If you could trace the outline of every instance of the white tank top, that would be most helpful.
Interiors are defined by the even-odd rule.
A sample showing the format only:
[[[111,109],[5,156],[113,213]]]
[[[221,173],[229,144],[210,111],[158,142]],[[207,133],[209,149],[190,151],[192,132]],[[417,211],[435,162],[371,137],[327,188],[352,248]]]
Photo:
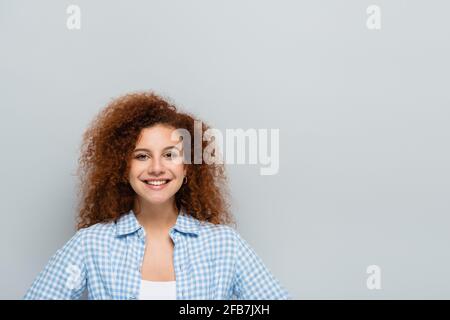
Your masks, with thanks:
[[[141,280],[141,285],[139,295],[139,300],[176,300],[176,281],[155,281]]]

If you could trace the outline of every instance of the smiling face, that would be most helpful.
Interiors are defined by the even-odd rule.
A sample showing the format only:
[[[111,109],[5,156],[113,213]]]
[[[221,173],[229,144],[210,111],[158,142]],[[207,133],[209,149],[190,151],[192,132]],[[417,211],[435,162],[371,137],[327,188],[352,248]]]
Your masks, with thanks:
[[[143,202],[152,205],[156,205],[173,204],[175,200],[175,195],[182,185],[184,177],[186,174],[186,168],[183,162],[182,146],[179,140],[173,140],[172,133],[176,128],[164,125],[158,124],[148,128],[143,129],[141,133],[131,157],[129,176],[130,185],[137,194],[139,202]],[[175,135],[174,138],[180,137]]]

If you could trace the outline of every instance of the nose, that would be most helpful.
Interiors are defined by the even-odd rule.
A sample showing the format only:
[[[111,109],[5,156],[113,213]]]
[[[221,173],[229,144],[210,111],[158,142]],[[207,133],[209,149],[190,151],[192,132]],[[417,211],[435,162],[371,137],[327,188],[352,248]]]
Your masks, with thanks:
[[[149,174],[157,176],[163,174],[164,172],[164,167],[162,161],[158,158],[160,157],[154,157],[150,162],[148,169]]]

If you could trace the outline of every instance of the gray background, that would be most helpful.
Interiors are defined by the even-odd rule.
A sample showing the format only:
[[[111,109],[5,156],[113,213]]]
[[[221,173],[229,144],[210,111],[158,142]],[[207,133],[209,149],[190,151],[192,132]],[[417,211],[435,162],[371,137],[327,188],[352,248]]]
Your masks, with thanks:
[[[449,214],[450,168],[449,137],[450,22],[448,1],[355,0],[341,1],[182,0],[178,1],[4,1],[0,2],[0,43],[1,169],[0,299],[20,299],[49,258],[74,234],[76,168],[81,135],[93,116],[112,98],[130,91],[153,89],[218,128],[280,128],[280,172],[274,176],[260,176],[258,165],[228,165],[235,214],[239,223],[238,230],[295,298],[382,299],[450,298]],[[378,264],[382,271],[382,290],[367,290],[366,266]],[[381,31],[368,31],[366,9],[371,3],[381,6]],[[68,4],[81,6],[81,30],[69,31],[66,26]]]

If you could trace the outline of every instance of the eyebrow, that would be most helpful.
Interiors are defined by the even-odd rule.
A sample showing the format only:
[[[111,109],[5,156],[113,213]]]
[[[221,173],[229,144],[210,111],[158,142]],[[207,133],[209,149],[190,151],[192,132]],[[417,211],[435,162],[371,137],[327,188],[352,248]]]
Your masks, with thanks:
[[[138,148],[136,149],[132,152],[145,151],[150,153],[152,152],[148,149],[144,148]],[[181,153],[181,150],[175,146],[168,146],[164,148],[163,151],[174,148],[180,151]]]

